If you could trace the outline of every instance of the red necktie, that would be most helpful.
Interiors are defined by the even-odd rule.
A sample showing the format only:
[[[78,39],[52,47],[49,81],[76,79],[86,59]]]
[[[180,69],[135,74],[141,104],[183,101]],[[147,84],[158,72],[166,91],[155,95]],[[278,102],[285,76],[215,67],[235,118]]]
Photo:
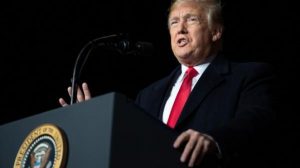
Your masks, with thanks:
[[[179,117],[186,101],[191,91],[192,85],[192,80],[198,73],[193,67],[189,67],[187,71],[185,73],[185,77],[183,82],[180,88],[175,100],[172,108],[170,114],[167,124],[169,127],[174,128]]]

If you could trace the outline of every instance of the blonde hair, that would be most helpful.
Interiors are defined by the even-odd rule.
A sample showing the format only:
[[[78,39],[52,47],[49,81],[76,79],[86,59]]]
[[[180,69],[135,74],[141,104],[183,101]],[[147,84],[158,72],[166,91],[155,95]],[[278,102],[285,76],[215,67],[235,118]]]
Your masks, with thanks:
[[[193,1],[196,2],[202,6],[203,6],[204,10],[206,11],[209,28],[211,28],[216,25],[223,27],[222,9],[222,6],[220,0],[173,0],[169,9],[169,15],[176,5],[177,5],[184,2],[189,2]]]

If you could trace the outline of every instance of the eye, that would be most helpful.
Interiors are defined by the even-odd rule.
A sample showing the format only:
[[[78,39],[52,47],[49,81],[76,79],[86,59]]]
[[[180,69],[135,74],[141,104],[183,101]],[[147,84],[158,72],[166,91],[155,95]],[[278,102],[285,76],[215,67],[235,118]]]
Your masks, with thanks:
[[[199,23],[199,19],[200,21],[199,17],[195,16],[191,16],[187,18],[187,22],[190,24]]]
[[[169,26],[173,26],[177,24],[178,22],[178,20],[174,19],[173,19],[169,21]]]

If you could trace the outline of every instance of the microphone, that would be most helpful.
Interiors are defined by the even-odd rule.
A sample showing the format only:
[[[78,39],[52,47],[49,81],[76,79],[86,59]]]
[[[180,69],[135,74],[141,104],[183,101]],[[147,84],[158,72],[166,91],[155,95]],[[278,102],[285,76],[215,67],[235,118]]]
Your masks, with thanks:
[[[152,53],[154,48],[153,47],[152,43],[143,41],[140,41],[134,42],[127,39],[121,39],[123,40],[113,41],[106,41],[100,42],[94,41],[95,44],[96,42],[97,47],[99,47],[114,50],[118,51],[120,54],[125,55],[148,55]]]
[[[125,55],[147,55],[152,54],[153,50],[153,45],[149,42],[134,42],[125,37],[123,34],[115,34],[106,36],[94,39],[88,42],[81,50],[78,55],[74,65],[72,78],[71,81],[72,85],[70,105],[71,105],[76,102],[77,89],[78,85],[78,80],[81,74],[81,72],[88,58],[88,57],[93,49],[99,47],[118,51],[120,54]]]

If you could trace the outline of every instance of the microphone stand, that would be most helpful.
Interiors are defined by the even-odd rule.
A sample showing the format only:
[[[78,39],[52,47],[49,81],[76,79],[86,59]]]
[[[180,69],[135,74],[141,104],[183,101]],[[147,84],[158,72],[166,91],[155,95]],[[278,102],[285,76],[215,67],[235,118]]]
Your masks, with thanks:
[[[74,65],[72,78],[71,81],[71,92],[70,99],[71,97],[70,104],[71,105],[75,103],[76,103],[77,97],[78,79],[80,78],[81,72],[92,50],[97,46],[97,42],[107,39],[120,37],[122,35],[118,34],[112,34],[114,35],[110,35],[98,38],[95,39],[90,41],[82,48],[77,57]]]

